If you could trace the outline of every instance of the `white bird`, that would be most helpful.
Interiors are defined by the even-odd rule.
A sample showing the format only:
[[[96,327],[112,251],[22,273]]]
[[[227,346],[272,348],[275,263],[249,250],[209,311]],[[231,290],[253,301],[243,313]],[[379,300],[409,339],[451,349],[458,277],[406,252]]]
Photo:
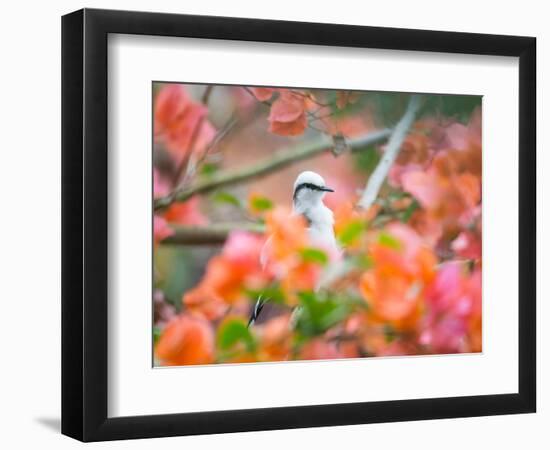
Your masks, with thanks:
[[[339,252],[334,233],[334,219],[332,211],[323,203],[323,198],[327,192],[334,192],[334,190],[326,186],[325,181],[322,176],[312,171],[305,171],[299,174],[294,184],[293,193],[293,214],[303,216],[307,222],[308,226],[308,235],[311,244],[333,254],[338,254]],[[257,301],[251,315],[248,326],[254,324],[265,304],[270,299],[264,299],[260,296]],[[264,267],[266,262],[263,256],[267,253],[262,250],[262,264]],[[269,238],[265,245],[269,245]]]
[[[334,220],[332,211],[323,203],[322,199],[327,192],[334,192],[334,190],[326,186],[324,179],[317,173],[310,171],[303,171],[297,178],[294,184],[293,201],[293,210],[294,214],[302,215],[306,220],[308,224],[308,233],[310,241],[314,246],[318,246],[328,251],[337,251],[337,246],[334,231]]]

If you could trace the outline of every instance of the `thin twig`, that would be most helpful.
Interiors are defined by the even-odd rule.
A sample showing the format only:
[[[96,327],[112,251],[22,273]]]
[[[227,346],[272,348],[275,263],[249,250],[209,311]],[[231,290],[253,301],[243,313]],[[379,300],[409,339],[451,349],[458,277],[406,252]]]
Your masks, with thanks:
[[[173,179],[173,186],[177,188],[188,166],[190,159],[190,157],[194,152],[196,144],[204,123],[206,120],[206,114],[199,119],[199,120],[194,127],[186,153],[182,160],[176,169]],[[213,91],[214,85],[208,85],[205,90],[201,98],[201,103],[206,106],[207,106],[211,95]]]
[[[358,204],[359,207],[367,209],[373,204],[377,197],[380,189],[401,148],[401,146],[414,120],[421,105],[421,96],[412,94],[405,113],[395,127],[389,139],[383,155],[377,166],[369,178],[367,185]]]
[[[242,87],[245,91],[246,92],[253,97],[253,99],[260,103],[265,105],[271,107],[273,103],[269,100],[259,100],[254,93],[251,88],[250,88],[246,86],[242,86]]]
[[[298,162],[309,159],[333,148],[333,141],[331,136],[323,135],[316,140],[283,150],[279,151],[271,157],[265,160],[241,169],[230,170],[216,174],[207,180],[199,181],[195,185],[174,192],[168,196],[156,199],[154,205],[155,211],[163,209],[176,201],[184,201],[198,194],[205,194],[219,188],[224,187],[253,179],[283,168]],[[351,150],[359,150],[375,144],[384,142],[391,134],[391,129],[384,129],[347,140],[348,146]]]
[[[327,133],[327,131],[314,126],[312,122],[318,119],[316,118],[315,113],[305,110],[307,115],[313,119],[307,122],[307,127],[312,130],[321,133]],[[250,88],[246,86],[242,86],[243,89],[252,96],[255,100],[264,105],[270,107],[274,104],[271,100],[262,100],[264,101],[259,100],[254,93]],[[305,98],[307,96],[297,91],[290,91],[301,96]],[[325,125],[323,121],[323,125]]]
[[[296,90],[291,90],[292,93],[296,95],[301,96],[310,100],[314,103],[322,107],[329,107],[332,105],[325,103],[323,103],[319,101],[315,98],[304,93]]]
[[[231,131],[239,122],[238,117],[232,116],[221,129],[219,129],[215,136],[202,153],[196,162],[188,163],[186,172],[179,186],[185,186],[186,182],[195,174],[196,169],[202,165],[206,160],[207,158],[216,147]]]
[[[205,120],[205,115],[199,119],[193,130],[192,136],[185,155],[175,171],[173,179],[173,186],[177,188],[180,183],[180,181],[187,167],[190,160],[190,156],[194,153],[196,143],[200,134],[203,124]]]
[[[212,92],[214,87],[214,85],[208,85],[205,90],[202,96],[201,101],[204,105],[207,105]]]

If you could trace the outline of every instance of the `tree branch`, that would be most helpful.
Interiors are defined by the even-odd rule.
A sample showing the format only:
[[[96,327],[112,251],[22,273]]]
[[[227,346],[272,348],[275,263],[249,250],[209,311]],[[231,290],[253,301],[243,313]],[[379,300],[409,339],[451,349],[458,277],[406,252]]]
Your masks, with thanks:
[[[409,101],[406,111],[393,130],[389,139],[383,156],[375,169],[369,178],[367,185],[357,206],[367,209],[373,204],[377,197],[380,189],[401,148],[401,146],[414,120],[421,105],[421,95],[412,95]]]
[[[311,158],[331,149],[333,145],[333,139],[329,136],[324,135],[314,141],[306,143],[284,150],[279,151],[275,155],[268,159],[241,169],[229,170],[214,176],[208,180],[200,181],[193,186],[174,192],[168,196],[156,199],[154,203],[155,212],[162,209],[177,201],[184,201],[198,194],[205,194],[219,188],[250,180],[307,159]],[[385,141],[391,134],[391,130],[385,129],[348,140],[347,145],[353,150],[357,150]]]
[[[168,237],[161,242],[164,244],[187,245],[210,245],[223,244],[226,240],[230,232],[239,230],[257,233],[264,233],[265,227],[260,224],[243,222],[245,223],[225,223],[200,226],[172,226],[175,232],[172,236]]]

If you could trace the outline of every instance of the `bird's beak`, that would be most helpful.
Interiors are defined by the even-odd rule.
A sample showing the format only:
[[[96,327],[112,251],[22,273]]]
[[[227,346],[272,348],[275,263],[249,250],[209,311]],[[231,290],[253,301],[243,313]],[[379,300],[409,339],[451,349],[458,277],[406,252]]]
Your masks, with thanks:
[[[334,190],[328,187],[322,187],[321,190],[327,192],[334,192]]]

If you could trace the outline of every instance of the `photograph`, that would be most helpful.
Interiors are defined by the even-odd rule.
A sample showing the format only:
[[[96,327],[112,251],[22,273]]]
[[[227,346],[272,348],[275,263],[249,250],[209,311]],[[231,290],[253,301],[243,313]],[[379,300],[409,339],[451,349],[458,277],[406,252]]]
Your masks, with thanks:
[[[152,83],[153,233],[153,366],[173,366],[275,362],[482,352],[482,96],[431,93],[382,92],[332,89],[201,84],[157,81]]]

